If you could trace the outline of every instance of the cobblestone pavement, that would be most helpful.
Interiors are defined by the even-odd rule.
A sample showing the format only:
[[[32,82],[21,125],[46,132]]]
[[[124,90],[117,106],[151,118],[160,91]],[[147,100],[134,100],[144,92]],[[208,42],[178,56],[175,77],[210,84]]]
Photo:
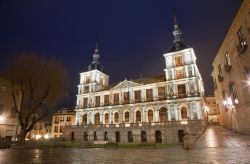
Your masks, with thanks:
[[[204,163],[215,164],[220,163],[224,164],[233,163],[250,163],[250,136],[237,134],[231,131],[225,130],[224,128],[217,126],[213,126],[208,128],[206,132],[200,140],[195,148],[190,150],[186,150],[181,146],[176,146],[165,149],[109,149],[93,148],[89,149],[83,148],[59,148],[61,147],[36,149],[32,148],[20,149],[14,149],[12,148],[4,150],[0,150],[0,164],[29,164],[34,163],[57,164],[82,164],[96,163],[100,164],[104,163],[119,164],[126,163],[130,164],[157,163],[155,164],[164,163],[179,163],[183,164]]]

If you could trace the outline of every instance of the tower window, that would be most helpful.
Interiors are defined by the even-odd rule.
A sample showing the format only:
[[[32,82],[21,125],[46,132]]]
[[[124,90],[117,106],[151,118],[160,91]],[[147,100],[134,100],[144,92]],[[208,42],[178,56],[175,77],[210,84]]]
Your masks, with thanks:
[[[107,106],[109,105],[109,95],[105,95],[104,98],[104,105]]]
[[[152,101],[153,99],[153,94],[152,89],[146,89],[146,100],[148,101]]]
[[[100,106],[100,96],[96,96],[95,99],[95,106],[98,107]]]
[[[124,101],[125,104],[129,103],[129,92],[125,92],[123,93]]]
[[[158,87],[158,94],[159,100],[161,100],[165,99],[165,87]]]
[[[186,93],[185,84],[180,84],[182,85],[178,85],[178,98],[182,98],[186,97]]]
[[[115,93],[114,96],[114,105],[120,104],[119,103],[119,93]]]
[[[86,76],[85,81],[86,84],[90,83],[90,77],[88,76]]]
[[[179,79],[180,79],[184,78],[184,71],[182,70],[177,70],[176,73],[176,78]]]
[[[88,98],[84,98],[83,104],[83,108],[86,108],[88,104]]]
[[[141,102],[141,92],[142,91],[138,90],[134,92],[135,96],[135,102],[138,103],[136,102]]]
[[[183,66],[184,65],[182,56],[179,56],[175,57],[175,66]]]

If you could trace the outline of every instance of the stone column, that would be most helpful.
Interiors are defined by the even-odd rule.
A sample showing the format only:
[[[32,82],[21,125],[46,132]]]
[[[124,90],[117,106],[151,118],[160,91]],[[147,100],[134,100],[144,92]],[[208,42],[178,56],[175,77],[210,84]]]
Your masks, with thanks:
[[[142,120],[141,118],[142,122],[146,122],[145,115],[145,106],[142,106],[142,116],[141,114],[142,118]]]
[[[113,110],[109,109],[109,124],[111,124],[112,120],[112,111]]]

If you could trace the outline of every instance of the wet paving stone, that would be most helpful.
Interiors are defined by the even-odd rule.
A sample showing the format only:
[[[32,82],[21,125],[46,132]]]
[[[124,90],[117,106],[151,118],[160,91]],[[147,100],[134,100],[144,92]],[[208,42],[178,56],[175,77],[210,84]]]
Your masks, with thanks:
[[[36,148],[16,149],[12,148],[3,150],[0,150],[0,164],[38,164],[42,163],[47,164],[94,164],[124,164],[159,164],[163,163],[180,164],[192,164],[197,163],[221,164],[250,163],[250,136],[237,134],[231,131],[226,130],[220,127],[209,127],[194,149],[186,150],[181,145],[165,149],[113,149],[91,148],[92,149],[84,148],[71,148],[53,147]]]

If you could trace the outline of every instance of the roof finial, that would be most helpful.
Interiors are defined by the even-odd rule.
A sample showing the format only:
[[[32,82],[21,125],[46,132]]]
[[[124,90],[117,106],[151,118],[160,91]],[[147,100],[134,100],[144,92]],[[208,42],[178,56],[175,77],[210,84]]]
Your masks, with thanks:
[[[98,54],[99,42],[99,37],[100,36],[96,35],[96,42],[95,53]]]

